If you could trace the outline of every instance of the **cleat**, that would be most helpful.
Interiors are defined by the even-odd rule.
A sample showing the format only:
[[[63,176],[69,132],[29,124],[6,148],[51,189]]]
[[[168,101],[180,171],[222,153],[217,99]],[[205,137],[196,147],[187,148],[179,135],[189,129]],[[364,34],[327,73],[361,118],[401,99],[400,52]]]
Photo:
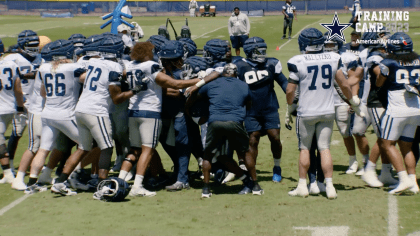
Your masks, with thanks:
[[[129,193],[130,196],[133,197],[152,197],[156,195],[156,192],[149,191],[142,186],[138,187],[132,187],[132,188]]]
[[[324,192],[325,194],[326,190],[326,187],[324,183],[322,182],[317,181],[317,184],[319,189],[321,193]]]
[[[235,176],[236,175],[230,172],[228,172],[228,174],[222,182],[222,184],[226,184],[226,183],[231,181],[234,180]]]
[[[43,172],[42,172],[38,180],[38,183],[47,185],[51,185],[53,181],[53,178],[52,177],[47,175],[45,171]]]
[[[7,184],[12,184],[13,180],[14,180],[14,176],[11,174],[6,174],[6,176],[5,174],[1,180],[0,179],[0,184],[4,184],[9,183]]]
[[[309,186],[308,184],[309,194],[312,195],[318,195],[320,192],[320,190],[317,183],[315,181],[313,184],[312,182]]]
[[[264,194],[264,190],[261,188],[259,184],[255,182],[253,187],[252,190],[252,194],[255,195],[262,195]]]
[[[229,172],[225,171],[222,169],[218,169],[215,174],[214,177],[214,181],[219,185],[223,183],[221,182],[225,179]]]
[[[244,188],[237,194],[241,195],[245,195],[251,193],[254,186],[254,181],[251,180],[249,176],[248,177],[244,179],[243,184]]]
[[[242,170],[247,171],[248,171],[245,165],[246,164],[240,164],[239,166]]]
[[[280,183],[282,179],[281,172],[282,172],[281,167],[277,166],[274,166],[273,169],[273,174],[272,181],[278,183],[279,181]]]
[[[353,174],[357,172],[358,167],[358,163],[355,159],[351,159],[349,162],[349,167],[347,171],[346,170],[346,174]]]
[[[202,192],[201,198],[210,198],[212,194],[210,191],[209,187],[203,187]]]
[[[383,185],[389,185],[387,186],[398,185],[399,183],[399,181],[393,177],[392,177],[391,173],[380,173],[382,174],[378,176],[379,181],[383,183]]]
[[[328,199],[332,200],[337,198],[337,194],[335,188],[332,183],[331,184],[327,184],[326,190],[326,194]]]
[[[71,190],[65,185],[67,184],[61,183],[55,183],[51,188],[51,192],[57,194],[59,194],[63,196],[72,196],[77,195],[77,192]]]
[[[362,180],[368,184],[368,186],[375,188],[382,187],[383,185],[384,184],[380,181],[379,180],[376,174],[376,171],[368,170],[366,171],[365,171],[361,178],[362,178]]]
[[[27,189],[27,188],[26,184],[22,181],[19,180],[15,178],[12,183],[11,187],[16,190],[21,191],[23,191]]]
[[[408,181],[400,181],[397,187],[389,192],[389,194],[395,195],[399,195],[400,194],[404,191],[413,187],[414,187],[414,183],[409,178]]]
[[[237,194],[241,195],[245,195],[251,193],[252,191],[248,186],[244,186],[244,188]]]
[[[47,191],[47,187],[39,185],[40,184],[36,183],[26,188],[24,192],[26,194],[33,194],[35,193]]]
[[[294,196],[304,197],[304,198],[308,197],[309,194],[308,189],[306,186],[307,185],[302,186],[298,185],[294,190],[288,192],[288,195],[291,196],[296,197]]]
[[[189,183],[185,183],[178,181],[175,182],[175,183],[169,186],[167,186],[165,187],[167,191],[172,191],[170,192],[178,191],[184,189],[188,189],[186,190],[190,189]]]
[[[281,40],[282,39],[285,39],[286,37],[287,36],[282,36]]]
[[[357,176],[363,176],[364,172],[364,168],[362,168],[358,170],[355,174]]]
[[[288,39],[291,40],[291,37],[289,35]]]
[[[417,181],[417,179],[415,175],[411,175],[413,176],[410,176],[410,178],[414,183],[413,187],[412,187],[408,190],[414,194],[418,194],[420,189],[419,188]]]

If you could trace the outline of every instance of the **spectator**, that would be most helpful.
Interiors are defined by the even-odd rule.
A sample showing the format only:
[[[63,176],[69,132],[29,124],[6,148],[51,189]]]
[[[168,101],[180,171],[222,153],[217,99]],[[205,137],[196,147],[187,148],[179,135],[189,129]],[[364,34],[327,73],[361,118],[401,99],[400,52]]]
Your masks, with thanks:
[[[189,5],[190,17],[195,17],[195,15],[196,17],[195,12],[198,7],[198,5],[197,2],[195,0],[191,0]]]
[[[286,0],[286,2],[285,6],[281,7],[283,8],[282,12],[285,17],[284,18],[284,22],[283,35],[282,39],[285,39],[286,37],[286,32],[288,26],[289,28],[289,35],[288,39],[290,40],[292,31],[293,18],[296,18],[296,22],[297,21],[296,8],[295,6],[291,4],[291,0]]]
[[[233,48],[235,48],[236,52],[236,56],[240,56],[240,49],[248,38],[249,38],[250,27],[250,23],[248,18],[246,14],[241,13],[239,8],[235,7],[231,17],[230,17],[228,25],[228,29]]]

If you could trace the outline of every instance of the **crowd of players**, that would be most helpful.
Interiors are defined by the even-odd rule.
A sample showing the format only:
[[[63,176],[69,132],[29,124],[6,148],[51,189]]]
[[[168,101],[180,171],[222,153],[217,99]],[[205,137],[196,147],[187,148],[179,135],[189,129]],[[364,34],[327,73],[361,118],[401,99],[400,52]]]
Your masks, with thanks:
[[[329,150],[334,119],[342,136],[349,155],[349,167],[346,174],[358,173],[370,187],[390,186],[392,195],[407,191],[419,193],[415,172],[418,144],[412,146],[420,119],[419,85],[420,61],[409,35],[366,32],[361,39],[368,40],[391,38],[392,44],[357,45],[360,33],[352,32],[352,42],[346,45],[313,28],[302,30],[298,39],[300,54],[288,60],[289,80],[283,75],[280,61],[266,56],[267,44],[259,37],[248,38],[243,47],[246,57],[232,57],[230,43],[224,40],[212,39],[205,44],[203,57],[196,56],[198,47],[189,37],[171,41],[160,35],[153,35],[145,42],[136,42],[128,47],[124,42],[124,36],[107,33],[86,37],[79,34],[71,35],[68,40],[61,39],[52,42],[30,30],[23,30],[18,37],[17,44],[6,51],[0,43],[1,58],[0,63],[0,161],[4,173],[0,183],[10,183],[12,188],[29,194],[47,190],[47,186],[52,184],[51,192],[63,195],[75,195],[79,191],[93,191],[95,200],[120,200],[127,196],[153,196],[157,193],[149,190],[164,186],[169,191],[188,189],[191,176],[188,170],[191,153],[196,157],[204,183],[202,197],[207,198],[211,196],[209,184],[211,175],[216,183],[222,184],[237,178],[243,181],[243,188],[238,194],[264,194],[258,182],[255,166],[261,136],[268,135],[273,159],[273,182],[282,181],[279,105],[274,88],[275,80],[285,93],[288,105],[285,122],[286,127],[290,130],[295,115],[299,150],[299,179],[297,188],[289,192],[290,196],[305,196],[325,192],[329,200],[338,197],[332,181],[333,169],[332,158]],[[14,154],[25,126],[28,127],[29,145],[22,157],[16,175],[13,166]],[[174,163],[174,174],[168,177],[156,148],[159,142]],[[364,134],[370,124],[379,138],[371,150]],[[363,158],[364,165],[358,170],[353,134]],[[9,123],[13,123],[13,131],[6,148],[4,134]],[[380,156],[382,160],[381,176],[376,176],[376,162]],[[114,167],[110,167],[114,146],[117,154]],[[29,182],[24,184],[24,176],[30,167]],[[398,173],[399,181],[393,178],[392,165]],[[53,180],[52,171],[56,168],[59,177]],[[119,172],[118,178],[108,176],[110,172]],[[129,188],[126,182],[134,177],[134,184]],[[91,174],[82,169],[91,164]],[[402,153],[395,148],[397,142]],[[234,150],[238,158],[238,163],[234,157]],[[307,186],[307,174],[311,182]],[[71,151],[76,144],[76,151]]]

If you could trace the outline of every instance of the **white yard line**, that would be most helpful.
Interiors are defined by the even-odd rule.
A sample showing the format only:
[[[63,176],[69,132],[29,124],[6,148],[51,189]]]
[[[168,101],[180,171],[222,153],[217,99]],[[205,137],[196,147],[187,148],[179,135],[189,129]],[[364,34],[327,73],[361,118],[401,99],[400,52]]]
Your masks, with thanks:
[[[311,232],[311,236],[347,236],[350,228],[347,226],[341,226],[321,227],[313,227],[307,226],[309,227],[293,227],[294,230],[304,230],[309,231]]]
[[[398,205],[396,196],[392,195],[389,195],[388,200],[388,211],[389,209],[388,216],[388,236],[398,236]]]
[[[31,194],[25,194],[25,195],[19,198],[11,203],[0,210],[0,216],[4,215],[4,213],[5,213],[14,207],[22,202],[28,198]]]
[[[194,40],[202,37],[208,34],[216,31],[223,28],[227,27],[228,26],[224,26],[220,27],[212,31],[210,31],[197,37],[193,37],[192,39]]]
[[[291,38],[294,38],[300,34],[303,30],[310,26],[318,23],[324,20],[325,19],[322,19],[316,22],[311,24],[306,25],[304,28],[303,28],[296,34]],[[279,51],[280,50],[292,40],[288,40],[288,41],[279,47]]]

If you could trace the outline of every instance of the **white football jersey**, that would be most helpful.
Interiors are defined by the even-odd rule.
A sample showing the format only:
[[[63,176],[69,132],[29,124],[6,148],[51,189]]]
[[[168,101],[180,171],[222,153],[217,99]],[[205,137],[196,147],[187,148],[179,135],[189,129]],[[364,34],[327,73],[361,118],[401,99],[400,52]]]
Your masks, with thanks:
[[[34,69],[32,64],[25,58],[20,54],[18,53],[12,53],[14,54],[10,54],[3,58],[3,60],[13,61],[17,64],[19,68],[20,74],[26,74],[30,72]],[[33,80],[21,79],[21,83],[22,91],[24,95],[29,95],[31,92],[32,86],[34,82]]]
[[[88,67],[89,57],[85,56],[84,56],[80,58],[79,59],[77,62],[78,63],[83,67],[87,68]]]
[[[52,63],[45,63],[40,66],[39,70],[39,74],[45,87],[46,95],[47,96],[44,108],[41,114],[41,117],[55,120],[69,120],[74,119],[74,109],[75,109],[79,94],[81,85],[78,78],[84,69],[80,67],[80,65],[76,63],[69,63],[61,64],[52,71]]]
[[[333,83],[334,83],[335,75],[341,63],[340,55],[333,52],[325,52],[327,53],[313,54],[304,54],[295,56],[288,61],[289,74],[289,78],[299,84],[299,94],[298,116],[316,116],[330,114],[335,114],[333,93],[335,89]]]
[[[158,63],[152,61],[148,61],[140,63],[132,61],[126,66],[127,76],[127,80],[131,89],[135,86],[135,81],[142,78],[143,84],[142,90],[130,98],[129,110],[144,110],[148,111],[161,112],[162,102],[162,89],[157,83],[156,85],[155,79],[158,73],[161,72],[161,68]]]
[[[109,85],[120,85],[120,78],[122,75],[122,68],[119,63],[101,58],[91,58],[87,64],[87,75],[83,87],[83,91],[79,99],[76,109],[77,112],[98,116],[107,117],[114,111],[114,105],[109,92]]]
[[[29,98],[30,102],[30,106],[28,108],[28,112],[31,112],[29,113],[40,115],[43,109],[45,102],[45,98],[42,97],[40,93],[42,82],[42,81],[39,71],[36,75],[33,86],[32,92]]]
[[[359,55],[360,61],[364,69],[364,74],[363,79],[360,83],[359,94],[359,98],[360,98],[362,103],[366,105],[367,103],[367,99],[369,94],[370,88],[370,81],[368,77],[367,59],[369,52],[369,50],[368,49],[364,49]]]
[[[0,61],[0,114],[11,114],[16,112],[16,101],[14,93],[14,85],[17,78],[19,76],[18,71],[18,65],[12,61],[6,61],[2,60],[4,61]]]

